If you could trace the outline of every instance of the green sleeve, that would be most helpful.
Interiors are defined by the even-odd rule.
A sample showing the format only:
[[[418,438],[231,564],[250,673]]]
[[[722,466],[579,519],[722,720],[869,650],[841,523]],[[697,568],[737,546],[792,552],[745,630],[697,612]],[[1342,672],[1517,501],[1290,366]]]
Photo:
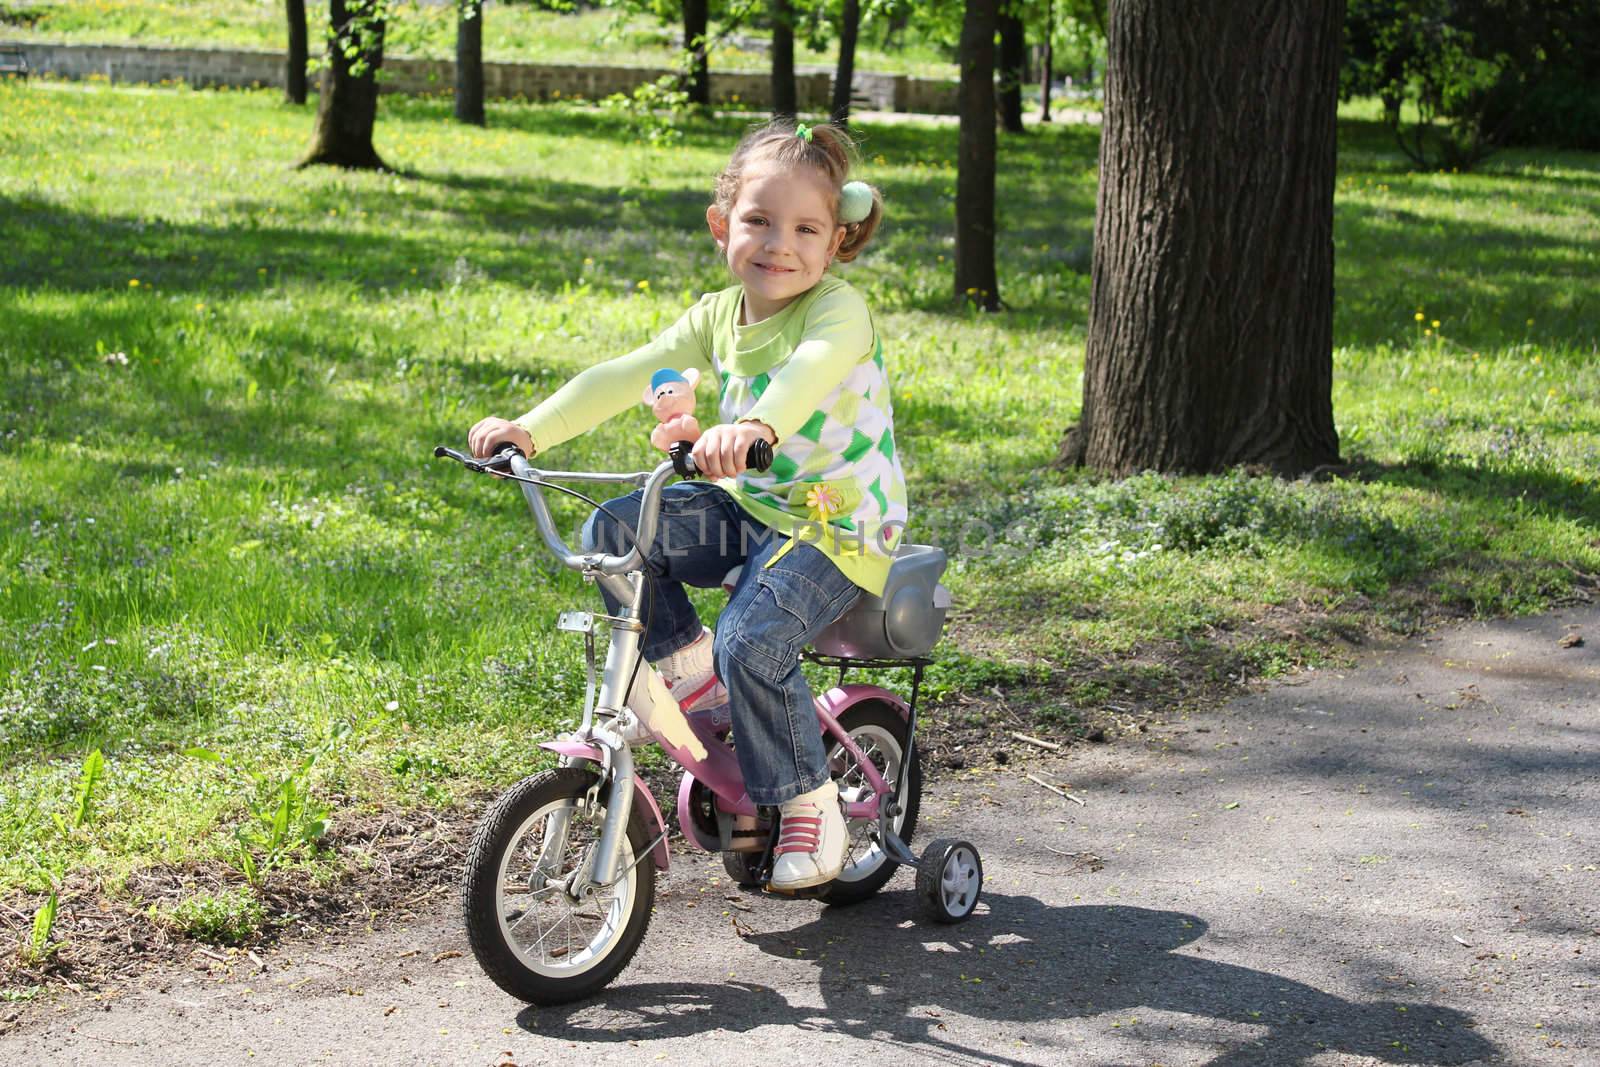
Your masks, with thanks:
[[[872,354],[874,331],[865,300],[850,286],[841,286],[819,298],[808,311],[801,340],[785,363],[779,368],[759,400],[740,421],[759,420],[773,429],[779,441],[789,438],[812,418],[824,399],[850,375],[854,367]]]
[[[542,453],[589,430],[640,402],[654,372],[665,368],[682,369],[695,368],[708,375],[711,370],[710,314],[715,294],[708,294],[656,338],[630,353],[587,368],[515,422],[531,436],[536,453]]]

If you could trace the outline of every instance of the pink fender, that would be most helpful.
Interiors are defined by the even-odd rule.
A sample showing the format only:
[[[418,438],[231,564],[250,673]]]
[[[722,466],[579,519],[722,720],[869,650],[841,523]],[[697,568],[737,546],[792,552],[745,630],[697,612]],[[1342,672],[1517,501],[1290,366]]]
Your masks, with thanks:
[[[640,778],[634,779],[635,805],[644,813],[647,831],[653,839],[661,837],[665,824],[656,800]],[[585,742],[573,741],[548,741],[539,743],[539,747],[556,753],[562,756],[592,760],[597,764],[603,761],[601,750],[596,746]],[[661,838],[652,849],[653,861],[658,869],[665,871],[669,865],[669,854],[665,838]]]
[[[906,721],[909,717],[910,709],[904,700],[894,692],[875,685],[855,683],[832,688],[815,699],[818,708],[836,719],[852,706],[867,700],[875,700],[888,704]]]

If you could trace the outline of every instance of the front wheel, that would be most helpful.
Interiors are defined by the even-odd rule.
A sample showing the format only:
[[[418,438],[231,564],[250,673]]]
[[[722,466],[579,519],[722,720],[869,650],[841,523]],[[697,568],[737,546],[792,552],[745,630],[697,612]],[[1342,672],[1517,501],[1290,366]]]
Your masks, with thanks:
[[[656,872],[648,854],[649,838],[641,812],[633,810],[621,852],[618,881],[579,900],[568,894],[568,878],[591,862],[606,814],[603,799],[590,806],[586,799],[595,772],[578,768],[557,768],[524,779],[501,796],[476,829],[467,856],[464,893],[466,927],[472,951],[485,973],[508,994],[531,1004],[552,1005],[582,999],[604,987],[627,965],[644,938],[652,910]]]

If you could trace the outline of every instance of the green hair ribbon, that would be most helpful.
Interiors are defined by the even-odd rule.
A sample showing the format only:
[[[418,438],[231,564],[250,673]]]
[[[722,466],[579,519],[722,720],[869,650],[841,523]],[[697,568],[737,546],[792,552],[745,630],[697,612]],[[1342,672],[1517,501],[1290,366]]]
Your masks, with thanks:
[[[812,128],[804,124],[797,124],[795,131],[795,135],[808,143],[812,142],[813,138],[813,133]]]

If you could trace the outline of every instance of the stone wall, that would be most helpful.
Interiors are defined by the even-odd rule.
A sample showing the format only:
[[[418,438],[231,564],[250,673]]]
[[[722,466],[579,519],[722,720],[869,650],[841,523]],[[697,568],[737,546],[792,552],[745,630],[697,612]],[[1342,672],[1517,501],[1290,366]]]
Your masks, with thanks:
[[[97,76],[115,82],[154,84],[178,80],[196,87],[250,87],[283,86],[285,59],[283,53],[255,50],[64,44],[0,41],[0,48],[20,48],[32,71],[74,81]],[[661,69],[636,67],[486,62],[485,95],[490,98],[558,99],[575,97],[592,100],[627,91],[671,72]],[[952,114],[956,111],[956,82],[858,71],[852,87],[856,105],[875,110]],[[455,83],[453,61],[390,57],[384,62],[384,92],[449,92]],[[711,94],[718,106],[744,105],[761,111],[771,106],[770,77],[766,72],[712,71]],[[832,72],[813,68],[796,74],[800,108],[809,111],[827,111],[831,101]]]

